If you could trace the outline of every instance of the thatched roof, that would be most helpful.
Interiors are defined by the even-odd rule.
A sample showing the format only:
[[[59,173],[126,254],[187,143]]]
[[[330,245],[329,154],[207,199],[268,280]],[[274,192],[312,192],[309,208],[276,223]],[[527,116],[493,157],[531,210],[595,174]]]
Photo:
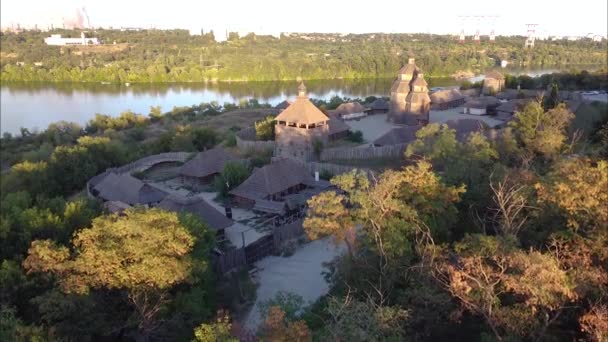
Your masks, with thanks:
[[[228,218],[209,204],[202,198],[198,197],[185,197],[177,195],[170,195],[164,199],[159,203],[158,207],[169,211],[190,213],[196,216],[208,226],[212,230],[217,231],[233,225],[233,221]]]
[[[504,80],[504,76],[499,72],[494,70],[492,70],[485,73],[485,78],[487,79],[491,79]]]
[[[401,93],[406,94],[410,92],[410,83],[409,81],[401,80],[398,79],[394,81],[390,91],[392,93]]]
[[[380,99],[377,99],[371,104],[370,109],[375,110],[388,110],[389,108],[389,103],[383,99],[382,98],[378,98]]]
[[[415,63],[415,59],[414,58],[410,58],[408,61],[408,63],[403,66],[398,72],[398,74],[413,74],[418,71],[418,68]]]
[[[329,127],[329,133],[330,135],[346,131],[350,131],[351,127],[340,119],[336,118],[331,118],[328,123]]]
[[[519,110],[520,110],[528,103],[532,101],[529,99],[517,99],[515,100],[511,100],[506,102],[502,104],[496,108],[496,111],[499,112],[511,113],[512,114]]]
[[[302,165],[290,159],[282,159],[255,170],[249,178],[236,188],[229,192],[230,194],[252,200],[263,199],[270,195],[281,192],[289,188],[309,181],[312,177]]]
[[[286,202],[280,201],[271,201],[267,200],[257,199],[253,208],[254,211],[259,211],[267,213],[273,214],[284,215],[285,211]]]
[[[338,106],[334,111],[334,113],[342,115],[347,114],[360,113],[365,111],[365,107],[358,102],[349,102],[347,103],[343,103]]]
[[[478,108],[485,109],[489,106],[494,106],[499,104],[500,102],[496,97],[490,96],[484,96],[482,97],[474,98],[468,101],[464,104],[464,107],[469,108]]]
[[[374,145],[381,146],[403,144],[408,144],[416,139],[415,133],[422,127],[420,126],[405,126],[392,129],[385,134],[378,138],[373,142]]]
[[[292,102],[288,100],[285,100],[275,106],[276,109],[284,110],[292,104]]]
[[[148,204],[158,202],[168,195],[167,193],[128,174],[123,174],[109,173],[93,187],[98,192],[98,196],[107,201],[120,201],[130,205],[141,204]]]
[[[221,172],[226,164],[231,161],[237,161],[237,159],[223,149],[223,148],[218,147],[211,149],[199,153],[193,158],[180,167],[177,174],[184,176],[201,178]]]
[[[432,103],[435,104],[445,103],[460,100],[464,98],[464,97],[458,89],[445,89],[447,90],[443,90],[437,91],[431,94],[430,97]]]
[[[465,142],[470,133],[478,131],[483,132],[489,129],[489,127],[484,121],[476,119],[458,119],[456,120],[448,120],[445,124],[450,128],[456,130],[456,139],[461,142]]]
[[[428,86],[428,84],[424,78],[422,73],[419,73],[415,78],[412,83],[413,86],[417,86],[426,87]]]
[[[330,119],[311,102],[305,94],[305,88],[302,83],[298,88],[299,92],[301,92],[305,95],[296,97],[296,100],[276,117],[275,121],[282,121],[290,123],[305,124],[311,124],[328,121]]]

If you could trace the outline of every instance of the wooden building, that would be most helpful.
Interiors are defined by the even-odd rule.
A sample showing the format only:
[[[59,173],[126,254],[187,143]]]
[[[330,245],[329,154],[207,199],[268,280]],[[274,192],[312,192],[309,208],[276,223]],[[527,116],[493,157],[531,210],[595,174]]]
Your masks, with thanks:
[[[497,71],[490,71],[485,74],[485,77],[483,81],[482,94],[487,95],[495,95],[500,92],[505,88],[505,79],[503,75]]]
[[[250,177],[237,187],[229,192],[237,204],[246,207],[253,207],[257,200],[278,201],[282,201],[285,196],[299,192],[309,187],[314,187],[318,184],[324,184],[324,181],[316,181],[302,164],[290,158],[277,160],[272,163],[255,170]]]
[[[465,102],[465,96],[457,89],[447,89],[434,92],[430,95],[431,105],[433,109],[441,110],[445,110],[451,108],[457,107],[463,105]]]
[[[228,218],[222,213],[209,204],[202,198],[193,196],[191,197],[186,197],[178,195],[170,195],[163,199],[158,205],[158,207],[168,211],[172,211],[180,213],[188,213],[192,214],[201,220],[211,230],[215,232],[217,237],[223,238],[225,228],[231,226],[234,222]]]
[[[414,59],[410,58],[407,64],[399,70],[398,75],[391,88],[390,101],[389,120],[395,123],[410,125],[423,125],[429,122],[430,100],[428,93],[428,86],[424,78],[422,73],[416,65]]]
[[[109,172],[93,186],[92,194],[104,201],[118,201],[130,205],[138,205],[152,206],[157,204],[165,198],[168,194],[164,191],[152,185],[146,183],[126,173],[118,174]]]
[[[379,98],[372,102],[370,106],[366,111],[368,115],[388,113],[389,109],[389,103],[385,100],[383,98]]]
[[[331,119],[313,104],[309,99],[306,93],[306,88],[302,82],[298,88],[298,95],[295,101],[284,110],[276,117],[275,134],[275,148],[274,155],[278,158],[292,158],[304,161],[315,159],[314,146],[315,141],[319,141],[323,144],[327,144],[330,140],[339,138],[345,136],[350,128],[349,126],[335,118]]]
[[[211,182],[224,168],[228,162],[245,162],[242,160],[236,158],[222,148],[218,147],[198,153],[194,158],[193,158],[180,167],[178,174],[183,184],[188,184],[192,186],[197,186]]]

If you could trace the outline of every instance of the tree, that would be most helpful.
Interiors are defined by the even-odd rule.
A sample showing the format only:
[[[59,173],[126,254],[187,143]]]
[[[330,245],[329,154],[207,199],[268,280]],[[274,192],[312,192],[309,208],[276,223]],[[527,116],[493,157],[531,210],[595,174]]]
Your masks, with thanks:
[[[191,133],[192,139],[192,143],[198,151],[203,151],[209,149],[213,147],[217,144],[218,138],[217,133],[213,130],[209,128],[195,128],[197,129],[192,129]]]
[[[569,159],[556,164],[554,170],[548,174],[547,181],[535,185],[538,192],[538,198],[540,202],[555,206],[563,213],[569,227],[575,230],[606,232],[608,225],[608,210],[605,209],[608,202],[608,162],[602,161],[595,163],[587,159]]]
[[[547,109],[552,109],[554,108],[561,102],[559,96],[558,85],[554,82],[551,86],[550,96],[544,100],[544,108]]]
[[[534,251],[525,252],[517,249],[512,239],[477,235],[471,235],[454,245],[454,257],[443,255],[443,261],[438,262],[438,278],[452,295],[465,309],[483,317],[497,339],[501,341],[505,334],[518,336],[541,338],[549,325],[559,316],[566,302],[577,297],[565,271],[561,269],[558,262],[549,255]]]
[[[433,123],[423,127],[416,132],[416,140],[407,146],[405,154],[406,158],[410,158],[416,156],[423,156],[433,161],[435,166],[443,169],[451,158],[456,154],[458,144],[456,137],[455,130],[450,128],[445,124],[439,124]]]
[[[240,340],[233,336],[231,332],[232,326],[229,315],[225,312],[218,312],[218,317],[217,315],[216,321],[210,324],[204,323],[199,326],[194,330],[194,334],[195,338],[192,342],[237,342]]]
[[[513,128],[515,134],[520,145],[532,153],[547,158],[551,158],[557,155],[563,149],[567,136],[565,131],[574,116],[563,103],[556,107],[545,112],[540,101],[527,104],[522,111],[515,114],[514,119],[508,125]]]
[[[406,336],[405,327],[409,318],[408,312],[398,307],[380,306],[369,301],[367,302],[359,301],[347,295],[343,300],[331,297],[326,309],[329,317],[329,321],[326,327],[328,338],[335,341],[399,341],[404,340]]]
[[[373,291],[367,295],[377,298],[381,302],[389,295],[393,285],[399,276],[397,270],[409,266],[414,257],[415,241],[421,234],[430,234],[438,240],[445,240],[450,234],[450,228],[456,220],[457,211],[454,204],[458,202],[464,189],[444,185],[432,171],[429,162],[421,161],[415,165],[406,167],[401,171],[386,171],[377,178],[369,177],[364,173],[355,171],[335,177],[331,180],[344,194],[328,191],[314,197],[308,201],[309,210],[303,225],[308,236],[313,240],[326,235],[333,235],[336,241],[344,241],[348,249],[350,261],[358,261],[359,257],[355,249],[357,243],[364,246],[363,251],[369,251],[368,258],[374,261],[369,263],[365,273],[358,274],[361,279],[374,279]]]
[[[301,342],[307,342],[312,341],[312,336],[305,322],[300,320],[298,321],[292,321],[286,320],[284,311],[279,306],[273,306],[269,308],[264,324],[264,329],[262,334],[263,340],[275,342],[286,342],[290,341]]]
[[[256,138],[263,141],[274,140],[275,138],[275,129],[276,121],[274,116],[268,115],[263,120],[255,122],[255,126]]]
[[[125,216],[107,215],[96,218],[91,228],[83,229],[75,235],[73,242],[73,251],[50,240],[33,241],[23,265],[28,273],[39,272],[49,272],[56,275],[64,292],[85,294],[93,290],[101,289],[125,291],[129,303],[135,310],[134,319],[142,335],[147,336],[158,327],[157,317],[169,297],[169,291],[172,287],[189,279],[192,266],[192,261],[189,254],[195,242],[193,237],[179,221],[177,215],[156,209],[148,210],[127,210]]]
[[[214,183],[216,188],[221,196],[228,196],[229,191],[237,187],[250,176],[251,170],[244,164],[240,162],[229,162],[225,164],[225,166],[220,175],[215,178]]]
[[[150,109],[149,116],[152,122],[157,122],[161,120],[163,116],[162,114],[161,107],[159,106],[151,106]]]

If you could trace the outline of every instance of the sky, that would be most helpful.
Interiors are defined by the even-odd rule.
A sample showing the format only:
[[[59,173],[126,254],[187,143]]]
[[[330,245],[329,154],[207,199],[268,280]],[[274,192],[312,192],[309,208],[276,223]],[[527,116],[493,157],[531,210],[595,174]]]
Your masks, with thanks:
[[[453,1],[439,0],[432,1],[390,0],[357,1],[315,0],[182,0],[161,1],[97,0],[55,0],[51,1],[17,0],[1,0],[0,25],[5,28],[18,23],[22,26],[31,27],[36,24],[40,27],[60,26],[64,18],[76,18],[76,9],[85,7],[89,15],[91,25],[95,27],[142,27],[198,29],[209,30],[253,31],[257,33],[302,32],[368,33],[373,32],[456,34],[464,27],[467,36],[473,33],[477,26],[486,35],[493,26],[497,35],[526,35],[526,23],[536,23],[538,35],[586,35],[590,33],[606,36],[608,21],[608,0],[551,1],[517,0],[506,1],[470,0]],[[494,19],[479,19],[479,16],[495,16]]]

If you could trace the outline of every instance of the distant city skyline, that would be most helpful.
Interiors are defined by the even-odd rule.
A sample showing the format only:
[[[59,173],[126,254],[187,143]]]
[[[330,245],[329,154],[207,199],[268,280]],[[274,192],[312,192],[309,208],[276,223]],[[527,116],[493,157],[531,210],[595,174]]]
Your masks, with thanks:
[[[40,28],[57,27],[77,21],[77,9],[86,8],[92,27],[106,27],[179,28],[193,30],[224,30],[276,35],[281,32],[362,33],[382,32],[387,33],[416,33],[456,34],[464,27],[466,35],[472,35],[478,27],[483,35],[487,35],[492,28],[497,35],[526,35],[526,23],[537,23],[537,36],[557,35],[564,36],[574,35],[583,36],[591,33],[606,36],[606,27],[608,23],[608,3],[604,0],[578,0],[575,6],[564,6],[561,2],[518,0],[506,2],[474,0],[462,1],[436,1],[431,4],[408,1],[378,0],[367,6],[354,5],[354,2],[315,0],[285,2],[281,0],[244,1],[228,0],[208,2],[179,0],[161,3],[138,1],[128,1],[56,0],[51,2],[27,0],[2,0],[0,15],[2,28],[14,25],[30,28],[36,25]],[[478,16],[495,17],[482,19]],[[469,16],[464,22],[462,16]]]

